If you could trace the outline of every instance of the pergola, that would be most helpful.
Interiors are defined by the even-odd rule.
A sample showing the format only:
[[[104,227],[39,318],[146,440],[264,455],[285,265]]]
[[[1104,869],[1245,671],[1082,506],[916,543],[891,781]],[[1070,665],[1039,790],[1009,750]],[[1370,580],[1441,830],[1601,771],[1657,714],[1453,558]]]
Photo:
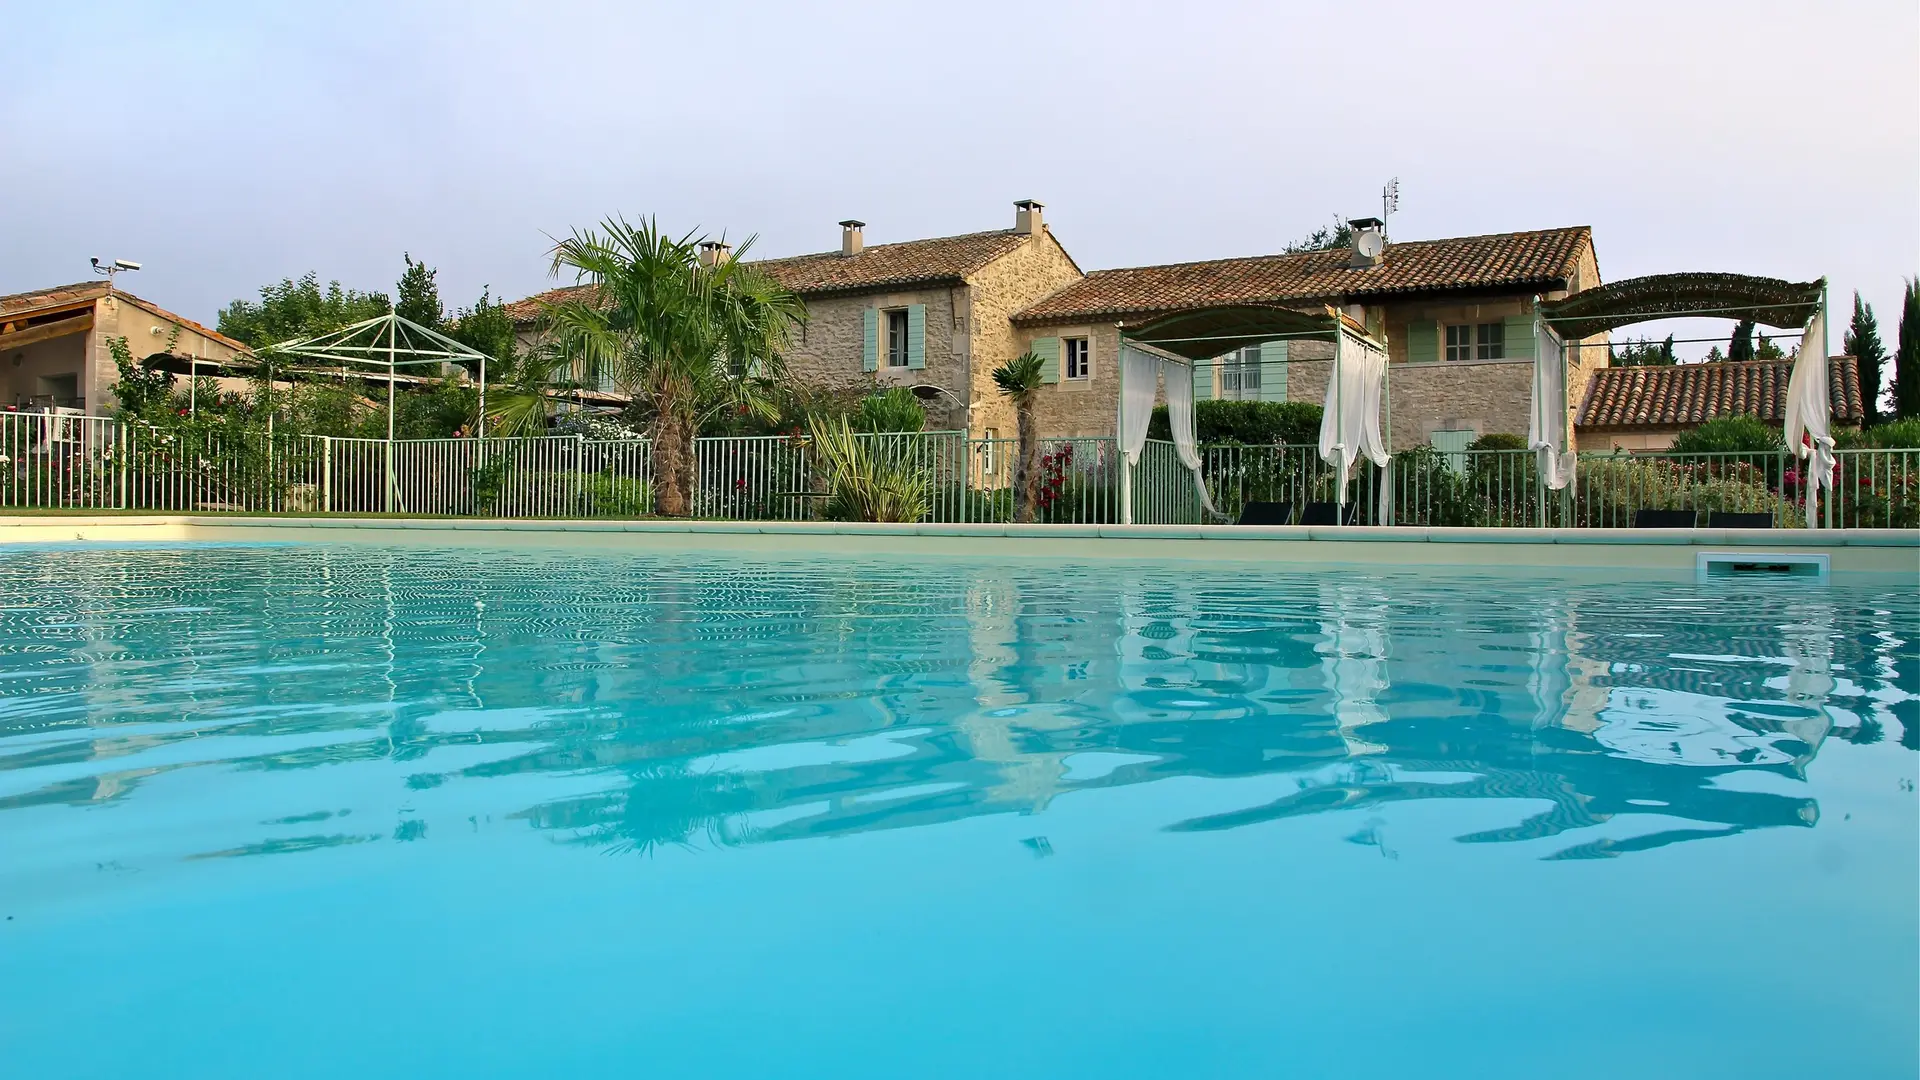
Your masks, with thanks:
[[[1391,508],[1386,472],[1390,465],[1391,412],[1387,391],[1387,346],[1351,316],[1329,305],[1314,312],[1267,304],[1239,304],[1184,310],[1120,329],[1120,507],[1122,524],[1133,523],[1131,471],[1142,449],[1158,382],[1164,374],[1171,431],[1180,463],[1193,473],[1205,509],[1214,512],[1201,475],[1195,443],[1192,371],[1198,365],[1245,347],[1272,341],[1308,340],[1332,342],[1334,349],[1320,435],[1320,456],[1338,469],[1337,502],[1343,504],[1351,466],[1362,455],[1384,471],[1381,485],[1382,521]]]
[[[1546,456],[1555,440],[1564,440],[1569,408],[1562,355],[1569,342],[1577,355],[1584,339],[1636,324],[1667,319],[1704,317],[1751,322],[1800,335],[1802,341],[1789,381],[1785,430],[1787,444],[1797,456],[1809,459],[1807,524],[1814,527],[1818,490],[1831,490],[1834,468],[1827,335],[1827,287],[1825,279],[1802,283],[1731,273],[1690,272],[1655,275],[1618,281],[1554,301],[1536,301],[1536,367],[1533,420],[1528,442]],[[1554,388],[1542,385],[1549,366],[1557,367],[1558,414],[1551,432],[1544,429],[1546,400]],[[1562,488],[1571,478],[1570,466],[1552,487]],[[1826,503],[1827,526],[1831,528],[1832,500]]]
[[[334,362],[339,365],[341,376],[378,374],[384,366],[388,390],[386,449],[386,510],[392,513],[398,492],[393,453],[398,368],[452,363],[477,364],[479,397],[476,437],[485,437],[487,355],[446,336],[391,312],[321,335],[276,344],[261,350],[261,361],[267,364],[271,383],[271,360],[282,356]],[[362,365],[358,370],[349,370],[347,365]]]

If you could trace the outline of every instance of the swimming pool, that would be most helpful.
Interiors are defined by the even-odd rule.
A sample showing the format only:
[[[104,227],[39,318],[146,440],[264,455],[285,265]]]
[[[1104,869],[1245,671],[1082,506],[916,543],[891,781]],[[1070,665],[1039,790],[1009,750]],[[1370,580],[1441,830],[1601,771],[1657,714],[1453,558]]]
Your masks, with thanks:
[[[165,545],[152,548],[0,549],[0,1052],[14,1076],[700,1075],[705,1076],[1908,1076],[1916,1067],[1920,607],[1909,576],[1696,583],[1690,575],[1507,574],[1159,563],[727,557],[369,547]]]

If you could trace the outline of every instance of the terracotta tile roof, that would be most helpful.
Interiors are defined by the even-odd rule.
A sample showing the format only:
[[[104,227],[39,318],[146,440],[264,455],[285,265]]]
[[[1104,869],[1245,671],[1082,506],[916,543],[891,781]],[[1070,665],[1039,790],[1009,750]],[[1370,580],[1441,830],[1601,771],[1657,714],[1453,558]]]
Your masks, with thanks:
[[[1388,246],[1381,266],[1351,269],[1347,249],[1096,271],[1016,315],[1017,324],[1097,317],[1116,320],[1183,309],[1245,303],[1295,303],[1343,296],[1357,298],[1390,294],[1488,288],[1563,288],[1591,239],[1590,226],[1424,241],[1397,242]]]
[[[0,318],[30,314],[41,309],[59,307],[83,301],[95,299],[107,293],[107,285],[103,280],[66,285],[23,293],[0,296]]]
[[[1575,422],[1580,428],[1617,430],[1692,426],[1720,417],[1743,414],[1773,423],[1784,423],[1786,392],[1791,372],[1790,360],[1772,360],[1641,367],[1608,367],[1596,373]],[[1829,367],[1833,420],[1843,424],[1859,424],[1865,415],[1857,364],[1853,356],[1832,357]]]
[[[110,291],[105,281],[93,281],[60,286],[31,292],[0,296],[0,320],[10,317],[27,316],[44,309],[55,309],[101,298]],[[172,322],[240,351],[250,351],[246,345],[196,321],[183,317],[121,289],[114,289],[118,298],[161,318]]]
[[[749,264],[768,272],[785,287],[802,296],[863,291],[910,285],[962,281],[970,274],[1029,240],[1027,234],[1011,230],[998,230],[954,236],[867,246],[858,255],[844,256],[837,251],[765,260],[749,260]],[[543,303],[554,303],[582,293],[590,286],[579,285],[553,289],[505,305],[506,313],[518,324],[537,320]]]

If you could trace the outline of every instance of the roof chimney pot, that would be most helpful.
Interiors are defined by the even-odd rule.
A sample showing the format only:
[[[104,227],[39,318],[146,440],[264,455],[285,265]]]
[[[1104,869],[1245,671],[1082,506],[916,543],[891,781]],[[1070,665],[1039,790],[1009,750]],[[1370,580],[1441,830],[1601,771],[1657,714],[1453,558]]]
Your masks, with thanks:
[[[1042,216],[1043,205],[1031,199],[1015,201],[1016,213],[1015,232],[1032,236],[1042,231],[1044,227]]]
[[[846,257],[860,254],[864,247],[862,231],[865,223],[858,220],[848,219],[839,222],[843,230],[842,237],[841,254]]]
[[[702,242],[699,246],[700,254],[700,264],[704,267],[712,267],[725,262],[731,257],[732,246],[724,242],[711,240]]]

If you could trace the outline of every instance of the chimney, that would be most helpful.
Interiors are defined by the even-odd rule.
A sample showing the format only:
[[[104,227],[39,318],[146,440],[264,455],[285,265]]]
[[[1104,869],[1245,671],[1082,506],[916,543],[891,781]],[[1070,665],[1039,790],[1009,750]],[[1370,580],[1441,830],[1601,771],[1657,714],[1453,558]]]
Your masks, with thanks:
[[[1373,268],[1382,264],[1384,252],[1384,221],[1376,218],[1359,218],[1348,221],[1351,234],[1351,253],[1349,267],[1355,269]]]
[[[1031,199],[1015,201],[1016,213],[1015,232],[1028,235],[1037,234],[1043,230],[1042,212],[1043,205]]]
[[[699,245],[700,253],[700,264],[704,267],[712,267],[727,261],[731,256],[731,245],[720,241],[704,241]]]
[[[846,257],[860,254],[864,247],[862,231],[865,223],[854,219],[849,219],[838,222],[843,230],[842,237],[841,254]]]

